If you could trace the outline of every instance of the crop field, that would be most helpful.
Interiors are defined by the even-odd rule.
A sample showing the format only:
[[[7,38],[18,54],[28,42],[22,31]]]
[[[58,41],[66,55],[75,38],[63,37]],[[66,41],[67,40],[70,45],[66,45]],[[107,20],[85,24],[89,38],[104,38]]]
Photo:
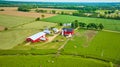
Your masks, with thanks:
[[[29,17],[34,18],[41,17],[41,15],[45,15],[44,19],[45,18],[51,17],[57,15],[55,14],[51,14],[41,13],[29,12],[25,12],[17,11],[17,7],[0,7],[0,9],[4,9],[6,11],[0,11],[0,14],[7,15],[16,16]]]
[[[46,13],[51,13],[52,9],[53,10],[57,13],[60,14],[62,12],[66,13],[71,14],[74,12],[77,12],[77,10],[73,10],[63,9],[56,9],[52,8],[54,9],[50,8],[38,8],[38,10],[46,10],[48,12]],[[36,9],[32,9],[33,13],[35,10]]]
[[[118,31],[120,31],[120,20],[107,19],[95,18],[79,17],[74,16],[62,15],[58,15],[56,16],[44,19],[42,20],[45,21],[59,23],[64,23],[75,22],[73,21],[77,20],[81,22],[88,23],[102,23],[103,24],[105,28],[104,29]]]
[[[86,32],[84,31],[79,31],[80,33],[78,34],[77,32],[76,34],[73,38],[73,39],[68,42],[65,47],[63,51],[63,54],[69,54],[67,55],[71,54],[76,55],[80,55],[84,57],[88,57],[101,59],[111,61],[115,63],[118,63],[119,65],[120,56],[119,51],[120,47],[119,43],[120,39],[120,33],[109,32],[101,31],[96,34],[94,33],[95,34],[94,39],[93,37],[91,41],[91,39],[88,39],[92,37],[91,33],[88,33],[87,31],[87,33],[89,36],[90,37],[86,37],[85,33],[86,35]]]
[[[0,67],[97,67],[95,66],[100,67],[109,67],[109,64],[107,63],[101,62],[103,61],[98,61],[91,59],[79,58],[81,57],[68,56],[62,55],[64,56],[55,57],[51,55],[45,55],[41,56],[0,56]]]

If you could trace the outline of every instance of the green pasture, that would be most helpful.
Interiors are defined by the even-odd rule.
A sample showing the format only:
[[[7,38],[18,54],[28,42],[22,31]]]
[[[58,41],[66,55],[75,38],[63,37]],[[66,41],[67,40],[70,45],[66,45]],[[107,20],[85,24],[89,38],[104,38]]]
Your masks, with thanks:
[[[95,58],[103,60],[111,61],[115,63],[118,63],[119,65],[120,59],[120,53],[119,55],[120,43],[119,45],[120,41],[119,43],[120,39],[120,33],[108,32],[103,31],[99,31],[91,41],[87,42],[87,39],[85,34],[84,36],[85,31],[83,31],[83,34],[81,33],[82,31],[78,32],[81,34],[79,35],[75,35],[74,38],[67,43],[62,53],[62,54],[79,55],[84,57],[88,57]]]
[[[53,27],[57,25],[58,24],[48,22],[37,21],[23,25],[20,26],[15,29],[39,29],[37,30],[41,29],[45,29],[46,27],[50,28],[48,27]]]
[[[101,61],[99,61],[92,59],[88,59],[72,56],[68,56],[64,55],[62,56],[56,57],[53,55],[49,55],[35,56],[28,55],[26,56],[0,56],[0,67],[109,67],[109,64]]]
[[[58,23],[66,23],[75,22],[73,21],[78,20],[80,22],[84,22],[88,24],[89,23],[102,23],[103,24],[105,28],[104,29],[118,31],[120,31],[120,20],[108,19],[95,18],[83,17],[72,16],[66,15],[56,15],[58,16],[54,16],[49,18],[43,19],[43,21],[53,22]]]

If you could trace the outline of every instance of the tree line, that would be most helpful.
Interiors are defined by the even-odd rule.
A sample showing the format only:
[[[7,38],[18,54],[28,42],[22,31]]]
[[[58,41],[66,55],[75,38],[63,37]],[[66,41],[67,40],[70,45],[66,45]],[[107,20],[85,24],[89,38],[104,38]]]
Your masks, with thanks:
[[[78,22],[80,21],[76,20],[75,21],[71,23],[71,28],[75,28],[73,29],[78,28],[86,29],[95,30],[100,30],[104,29],[104,25],[101,23],[89,23],[87,24],[83,22]],[[63,26],[63,23],[59,23],[60,26]]]
[[[78,8],[80,9],[75,9],[76,11],[69,13],[71,12],[67,12],[63,11],[58,12],[55,10],[46,10],[38,9],[38,6],[36,5],[22,5],[18,7],[18,11],[23,11],[28,12],[32,9],[34,8],[35,10],[35,12],[40,13],[46,13],[55,14],[68,15],[77,16],[88,17],[101,18],[114,19],[118,19],[119,21],[120,17],[120,11],[118,10],[114,10],[112,9],[107,11],[101,12],[96,12],[96,10],[102,10],[102,8],[98,9],[98,7],[90,6],[86,6],[76,7],[78,6],[74,7],[70,7],[73,8]]]

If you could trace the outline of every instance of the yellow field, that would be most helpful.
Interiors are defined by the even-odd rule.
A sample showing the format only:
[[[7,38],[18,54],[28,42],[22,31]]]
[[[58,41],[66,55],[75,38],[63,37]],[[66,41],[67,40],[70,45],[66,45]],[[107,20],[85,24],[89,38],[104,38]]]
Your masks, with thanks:
[[[40,10],[47,10],[47,13],[51,13],[52,10],[55,10],[57,14],[58,13],[64,12],[67,13],[72,14],[72,12],[76,12],[78,10],[74,10],[62,9],[57,9],[45,8],[37,8]],[[32,9],[32,11],[35,11],[35,9]]]
[[[55,16],[57,14],[49,14],[41,13],[29,12],[25,12],[17,11],[17,8],[19,7],[0,7],[0,9],[4,9],[6,11],[0,11],[0,14],[10,15],[17,16],[32,17],[34,18],[41,17],[41,15],[45,15],[44,19],[45,18]]]

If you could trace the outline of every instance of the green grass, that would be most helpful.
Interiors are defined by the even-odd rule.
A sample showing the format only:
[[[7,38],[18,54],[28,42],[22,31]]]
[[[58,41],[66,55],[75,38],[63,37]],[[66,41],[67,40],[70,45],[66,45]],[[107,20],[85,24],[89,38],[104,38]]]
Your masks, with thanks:
[[[1,56],[4,55],[2,56],[7,55],[34,55],[32,56],[37,55],[45,55],[52,54],[56,54],[57,50],[53,49],[40,49],[32,48],[28,50],[0,50],[0,54]]]
[[[81,17],[72,16],[66,15],[58,15],[56,16],[44,19],[42,20],[45,21],[59,23],[66,23],[73,22],[75,20],[79,20],[80,22],[91,23],[102,23],[104,25],[105,29],[109,30],[120,31],[120,20],[107,19],[95,18]]]
[[[0,32],[0,38],[1,36],[0,41],[0,49],[10,49],[14,47],[15,46],[20,44],[26,40],[26,37],[30,36],[36,33],[42,31],[40,30],[45,28],[44,27],[48,25],[51,26],[56,26],[56,24],[47,22],[37,21],[39,22],[33,22],[28,24],[22,25],[18,27],[5,31]]]
[[[40,21],[36,21],[31,23],[29,23],[18,27],[15,29],[43,29],[47,27],[53,27],[57,25],[58,24],[47,22]]]
[[[72,41],[71,39],[66,45],[62,54],[67,54],[80,55],[84,57],[88,57],[100,59],[105,60],[111,61],[115,63],[118,63],[119,65],[120,61],[120,56],[119,52],[120,48],[120,41],[119,43],[120,39],[120,33],[107,32],[101,31],[94,37],[94,38],[91,42],[90,41],[88,45],[90,45],[86,47],[82,46],[86,44],[86,38],[84,36],[80,36],[79,38],[79,36],[75,36]],[[74,46],[77,46],[77,48],[74,48]]]
[[[4,15],[0,15],[0,25],[2,26],[9,27],[13,27],[23,24],[28,23],[34,21],[34,18],[22,17],[14,16]]]
[[[0,42],[0,49],[10,49],[19,44],[23,42],[24,40],[25,42],[26,37],[27,37],[39,31],[40,30],[9,30],[11,31],[7,30],[9,31],[0,32],[0,37],[1,35]]]
[[[30,55],[26,56],[0,56],[0,67],[109,67],[109,64],[101,61],[97,61],[92,59],[88,59],[77,57],[72,56],[68,56],[62,55],[64,56],[55,57],[51,55],[36,56],[33,56]]]
[[[56,49],[56,50],[62,45],[63,45],[66,40],[66,38],[60,35],[58,35],[53,41],[45,44],[38,44],[40,43],[34,45],[39,45],[35,48],[42,49]]]

